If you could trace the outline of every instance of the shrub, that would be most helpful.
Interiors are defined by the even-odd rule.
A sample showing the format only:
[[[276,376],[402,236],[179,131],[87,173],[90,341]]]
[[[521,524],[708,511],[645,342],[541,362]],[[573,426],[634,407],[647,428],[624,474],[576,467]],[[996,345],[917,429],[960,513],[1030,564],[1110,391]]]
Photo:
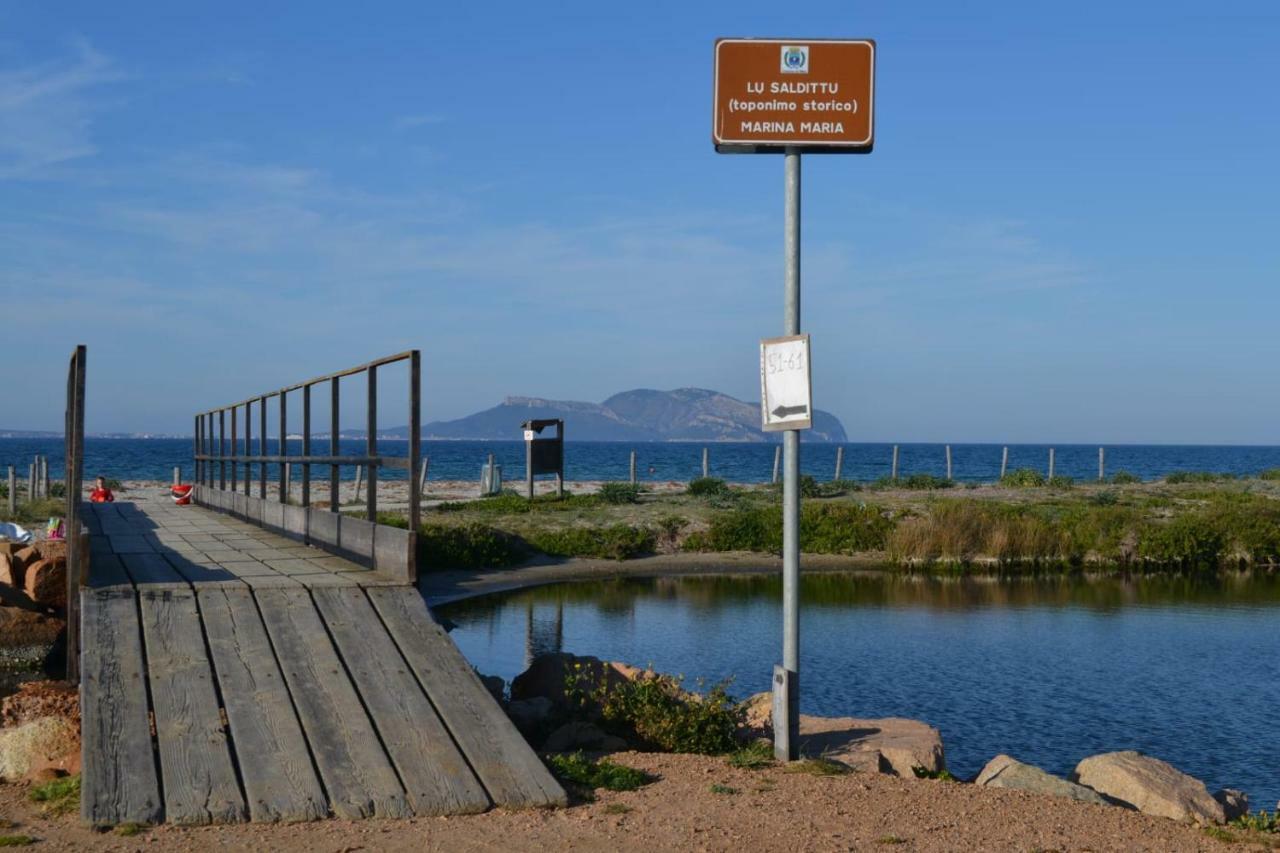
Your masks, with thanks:
[[[1270,834],[1280,833],[1280,807],[1272,814],[1264,810],[1254,813],[1248,813],[1237,818],[1231,822],[1231,826],[1248,831]]]
[[[1015,487],[1040,487],[1045,485],[1045,478],[1039,471],[1029,468],[1020,468],[1007,472],[1000,480],[1000,485]]]
[[[508,534],[483,524],[471,523],[460,525],[421,525],[418,539],[418,564],[425,568],[452,568],[467,569],[507,567],[522,561],[525,555]]]
[[[650,528],[619,523],[603,527],[575,527],[556,530],[540,531],[528,534],[525,538],[531,546],[544,553],[554,556],[602,558],[622,560],[653,552],[656,544],[656,536]]]
[[[736,768],[754,770],[772,766],[776,763],[772,744],[766,740],[757,740],[732,753],[729,758],[729,764]]]
[[[809,503],[802,506],[800,524],[800,542],[802,550],[811,553],[850,553],[883,549],[894,522],[873,505],[848,503],[819,504]],[[713,551],[750,551],[770,553],[780,551],[782,546],[782,514],[780,506],[746,506],[720,513],[713,517],[705,536],[691,541]]]
[[[1056,475],[1048,479],[1047,484],[1050,488],[1070,488],[1074,486],[1074,478],[1067,475]]]
[[[566,782],[590,789],[603,788],[613,791],[630,791],[655,781],[654,777],[640,770],[620,765],[604,759],[594,761],[588,758],[580,751],[565,755],[552,755],[547,758],[546,762],[555,775]]]
[[[1171,473],[1165,477],[1165,482],[1170,484],[1193,483],[1212,483],[1237,479],[1234,474],[1219,473],[1204,471],[1181,471]]]
[[[1108,482],[1116,485],[1135,484],[1143,482],[1142,478],[1129,472],[1121,470],[1116,472],[1109,478]]]
[[[622,482],[606,482],[601,485],[598,495],[604,503],[614,505],[638,503],[641,491],[641,487],[637,484]]]
[[[894,480],[889,476],[882,477],[871,483],[869,487],[875,490],[893,489],[920,490],[931,490],[952,488],[956,485],[952,480],[925,473],[911,475]]]
[[[1138,545],[1138,555],[1148,561],[1159,565],[1195,568],[1211,568],[1217,566],[1225,550],[1225,538],[1217,526],[1204,517],[1196,515],[1182,515],[1162,524],[1150,524],[1141,534]]]
[[[716,683],[704,696],[696,696],[681,690],[676,679],[650,672],[635,680],[628,680],[612,685],[606,680],[597,685],[590,685],[575,671],[566,677],[566,696],[570,703],[595,714],[605,729],[642,748],[657,751],[715,755],[730,752],[737,748],[736,732],[745,722],[745,710],[727,694],[727,683]]]
[[[1258,475],[1258,479],[1271,481],[1280,480],[1280,468],[1271,468],[1261,471]]]
[[[693,496],[707,497],[727,494],[730,490],[727,484],[721,479],[710,477],[701,477],[693,480],[687,485],[686,494]]]

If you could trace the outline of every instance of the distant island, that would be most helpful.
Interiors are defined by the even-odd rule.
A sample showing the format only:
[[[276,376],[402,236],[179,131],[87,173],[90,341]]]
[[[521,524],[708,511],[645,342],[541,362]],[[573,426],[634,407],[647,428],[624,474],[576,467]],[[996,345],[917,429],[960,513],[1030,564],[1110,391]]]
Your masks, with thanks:
[[[754,442],[780,441],[781,433],[764,433],[760,427],[760,403],[746,402],[709,389],[683,388],[670,391],[639,389],[617,393],[601,403],[562,401],[520,396],[508,397],[498,406],[455,420],[430,422],[423,427],[423,437],[434,439],[520,439],[520,424],[527,419],[564,418],[566,440],[601,441],[721,441]],[[848,439],[839,418],[827,412],[815,409],[812,429],[801,432],[806,441],[844,442]],[[385,433],[407,437],[407,427]]]

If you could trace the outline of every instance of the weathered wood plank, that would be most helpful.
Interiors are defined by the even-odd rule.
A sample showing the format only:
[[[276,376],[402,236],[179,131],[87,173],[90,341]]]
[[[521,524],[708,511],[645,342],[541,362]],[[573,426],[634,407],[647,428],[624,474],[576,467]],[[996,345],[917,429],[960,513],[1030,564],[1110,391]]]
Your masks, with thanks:
[[[134,583],[139,585],[154,584],[185,584],[185,580],[179,572],[161,555],[153,553],[143,553],[141,554],[123,554],[120,558]]]
[[[237,822],[246,819],[245,803],[238,783],[214,685],[214,676],[200,629],[200,617],[193,591],[142,591],[139,596],[162,777],[166,819],[171,823],[194,824]]]
[[[480,682],[470,665],[431,615],[415,587],[374,587],[365,590],[406,660],[410,664],[438,712],[496,805],[516,807],[566,805],[566,794]]]
[[[384,817],[403,817],[409,814],[404,792],[328,636],[308,592],[303,589],[257,589],[256,596],[266,626],[335,813],[345,818]]]
[[[82,772],[81,815],[91,825],[112,825],[125,822],[157,823],[164,817],[149,727],[147,695],[137,606],[133,592],[86,590],[81,591],[82,644],[80,698],[82,713]]]
[[[314,589],[312,594],[382,739],[383,744],[398,771],[412,807],[418,815],[440,815],[481,812],[490,806],[489,798],[453,742],[442,722],[361,589],[354,587],[331,587]]]
[[[248,589],[216,591],[201,589],[198,594],[200,609],[223,698],[252,819],[256,821],[278,821],[293,822],[318,819],[329,814],[328,803],[311,760],[310,753],[280,669],[252,595]]]

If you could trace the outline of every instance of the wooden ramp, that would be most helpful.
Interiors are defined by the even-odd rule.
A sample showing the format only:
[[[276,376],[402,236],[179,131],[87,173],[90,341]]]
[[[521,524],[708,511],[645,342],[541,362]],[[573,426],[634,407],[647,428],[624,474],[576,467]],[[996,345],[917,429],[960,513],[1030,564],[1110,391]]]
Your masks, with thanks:
[[[90,587],[82,590],[82,817],[94,825],[167,822],[187,824],[460,814],[483,811],[492,805],[518,807],[564,805],[565,793],[520,736],[429,611],[417,590],[258,527],[196,507],[177,507],[157,501],[94,506],[85,521],[93,533]]]

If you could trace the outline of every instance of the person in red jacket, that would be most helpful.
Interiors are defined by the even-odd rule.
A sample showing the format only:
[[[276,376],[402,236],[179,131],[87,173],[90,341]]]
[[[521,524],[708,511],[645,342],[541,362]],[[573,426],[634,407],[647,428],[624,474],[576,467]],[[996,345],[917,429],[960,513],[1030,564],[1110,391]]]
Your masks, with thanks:
[[[100,476],[96,478],[96,486],[90,497],[90,501],[94,503],[99,503],[114,502],[114,496],[111,490],[107,488],[104,478]]]

